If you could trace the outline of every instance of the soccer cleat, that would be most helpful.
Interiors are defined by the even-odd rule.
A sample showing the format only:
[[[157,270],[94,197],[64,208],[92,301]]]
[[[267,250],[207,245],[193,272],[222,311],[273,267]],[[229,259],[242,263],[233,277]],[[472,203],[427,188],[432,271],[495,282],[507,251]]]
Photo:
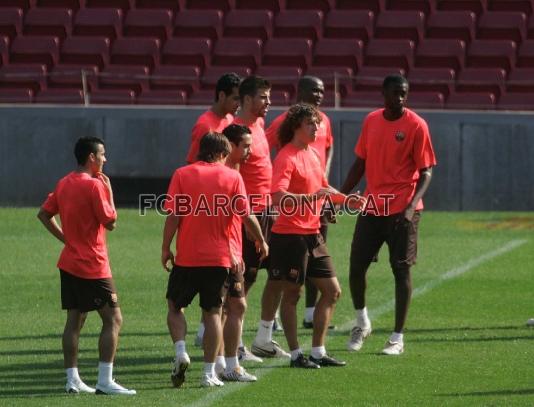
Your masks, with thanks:
[[[403,342],[393,342],[389,340],[388,340],[382,352],[383,354],[388,355],[398,355],[402,354],[404,350],[404,346]]]
[[[310,356],[309,360],[314,363],[322,367],[339,367],[346,366],[346,362],[344,361],[337,360],[330,356],[326,354],[321,358],[317,358],[317,359],[312,356]]]
[[[527,320],[526,325],[530,327],[534,327],[534,318],[531,318]]]
[[[224,383],[216,376],[212,376],[204,373],[201,379],[201,387],[219,387],[224,386]]]
[[[363,328],[356,326],[351,329],[351,336],[347,344],[348,351],[359,351],[361,348],[365,339],[370,335],[372,331],[371,326],[367,328]]]
[[[65,388],[66,392],[71,394],[75,394],[84,393],[94,394],[96,391],[95,389],[86,385],[83,381],[79,380],[70,380],[72,381],[67,381]]]
[[[171,374],[171,381],[174,387],[181,387],[185,380],[185,373],[188,368],[190,364],[190,359],[187,354],[183,354],[178,359],[178,357],[174,360],[173,364],[173,368]]]
[[[136,395],[136,390],[127,389],[117,383],[114,380],[107,384],[101,384],[97,383],[96,388],[96,394],[99,395]]]
[[[259,357],[273,358],[278,357],[289,358],[290,354],[284,351],[276,341],[272,340],[269,343],[260,344],[255,341],[253,342],[251,350],[253,354]]]
[[[253,375],[248,373],[242,366],[237,366],[231,371],[226,371],[221,375],[222,379],[227,381],[246,382],[253,382],[257,381],[257,377]]]
[[[255,355],[249,351],[249,349],[243,346],[238,348],[238,358],[239,362],[250,362],[263,363],[263,359],[260,358]]]
[[[292,360],[290,362],[290,367],[293,368],[304,368],[319,369],[320,367],[319,365],[307,358],[302,354],[299,354],[297,358],[298,359]]]
[[[308,321],[305,319],[303,319],[303,321],[302,325],[304,329],[313,329],[313,321]],[[329,325],[328,328],[330,330],[334,330],[338,328],[334,325]]]

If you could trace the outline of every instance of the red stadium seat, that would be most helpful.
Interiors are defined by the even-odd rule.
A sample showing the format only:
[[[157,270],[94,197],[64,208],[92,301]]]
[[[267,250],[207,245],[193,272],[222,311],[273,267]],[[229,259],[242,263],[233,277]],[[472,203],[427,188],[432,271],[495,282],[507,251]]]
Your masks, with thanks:
[[[113,40],[121,36],[123,12],[120,9],[102,8],[95,9],[86,8],[79,10],[74,19],[73,34],[81,36],[103,36]]]
[[[1,4],[0,5],[1,8],[6,8],[13,7],[22,9],[25,11],[35,6],[36,1],[34,0],[2,0]]]
[[[200,90],[196,92],[193,93],[188,99],[187,104],[190,105],[210,105],[214,103],[215,97],[215,92],[212,88],[211,90]]]
[[[239,9],[268,10],[274,13],[278,12],[281,10],[285,9],[285,0],[257,0],[253,1],[247,0],[236,0],[236,8]]]
[[[146,10],[132,10],[128,12],[124,21],[123,28],[124,35],[128,37],[147,37],[156,38],[163,42],[172,35],[172,28],[173,16],[171,10]]]
[[[374,19],[374,13],[368,10],[332,10],[326,17],[324,31],[324,36],[330,38],[347,38],[360,39],[365,42],[373,35]]]
[[[72,28],[72,10],[66,9],[62,9],[34,8],[27,11],[24,23],[23,33],[28,36],[54,36],[59,38],[62,40],[67,36],[71,34]]]
[[[0,8],[0,36],[4,36],[8,37],[11,41],[18,35],[22,35],[23,19],[23,10],[18,8]]]
[[[83,89],[82,69],[84,72],[86,83],[89,89],[94,89],[97,84],[97,77],[99,70],[97,66],[85,64],[79,65],[70,65],[58,64],[49,72],[48,81],[48,88],[72,88]]]
[[[177,90],[153,90],[149,91],[145,91],[138,95],[137,100],[137,105],[185,105],[187,101],[187,96],[185,92]]]
[[[499,101],[498,105],[498,109],[505,110],[515,110],[534,111],[534,94],[530,93],[529,94],[521,93],[507,93],[502,95]]]
[[[344,67],[322,67],[310,66],[305,74],[318,77],[322,80],[327,91],[335,91],[335,81],[338,80],[338,90],[342,95],[346,95],[353,87],[354,76],[354,72],[352,69]]]
[[[95,8],[107,8],[120,9],[124,11],[128,11],[130,9],[134,8],[134,0],[86,0],[86,7]]]
[[[213,64],[221,66],[232,66],[241,65],[246,66],[254,70],[259,64],[260,66],[262,41],[255,38],[221,38],[216,43],[213,51],[212,62]]]
[[[56,37],[17,37],[13,42],[11,48],[11,53],[10,58],[11,62],[19,63],[44,64],[49,68],[58,63],[59,57],[59,39]]]
[[[487,7],[487,0],[440,0],[437,5],[439,10],[446,10],[450,11],[467,10],[473,12],[479,16],[484,13]]]
[[[289,106],[291,103],[291,97],[289,93],[284,91],[276,90],[271,90],[270,95],[271,106]]]
[[[518,52],[517,67],[534,67],[534,40],[528,40],[523,42],[519,48]]]
[[[28,88],[20,89],[4,89],[0,88],[0,104],[32,103],[33,99],[33,94],[34,94],[33,90]]]
[[[534,70],[533,66],[528,68],[516,68],[511,71],[508,76],[508,80],[506,84],[506,92],[525,93],[534,93]]]
[[[189,94],[198,90],[200,85],[199,81],[200,73],[200,69],[196,66],[161,65],[155,68],[150,79],[150,87],[154,90],[164,90],[183,91]]]
[[[528,15],[532,14],[533,10],[533,4],[531,0],[491,0],[488,5],[488,9],[492,11],[517,11],[522,12]]]
[[[424,34],[425,22],[425,14],[419,11],[384,11],[377,16],[375,31],[375,38],[394,39],[407,39],[411,40],[416,44],[420,41]]]
[[[127,105],[131,104],[135,104],[136,98],[135,92],[131,90],[125,89],[96,89],[91,92],[89,99],[91,104],[99,104],[112,105],[123,104]]]
[[[100,70],[109,63],[110,59],[109,55],[110,51],[110,42],[108,38],[102,37],[70,37],[65,40],[61,49],[60,57],[60,61],[65,64],[92,65],[99,67]]]
[[[131,65],[141,65],[149,67],[150,70],[159,63],[159,58],[160,44],[159,40],[152,38],[140,38],[132,37],[128,38],[118,39],[113,43],[111,51],[111,56],[110,60],[112,64]]]
[[[524,13],[512,11],[510,12],[496,11],[494,12],[485,12],[479,19],[477,34],[477,39],[486,39],[511,40],[520,43],[527,37],[527,18]]]
[[[372,66],[402,68],[406,70],[413,65],[413,57],[415,46],[413,41],[401,39],[402,40],[384,39],[371,39],[368,44],[366,51],[365,64]]]
[[[180,38],[170,38],[165,44],[162,51],[162,63],[172,65],[182,65],[197,66],[201,68],[201,69],[210,64],[211,46],[211,40],[203,38],[191,39],[186,41]]]
[[[174,25],[174,36],[180,37],[199,38],[210,38],[211,40],[215,40],[221,37],[223,32],[223,12],[216,10],[185,10],[176,14]]]
[[[255,74],[267,78],[272,85],[272,90],[286,92],[291,96],[296,93],[297,83],[302,74],[302,69],[295,67],[262,66],[257,69]]]
[[[37,7],[44,8],[61,8],[66,9],[77,10],[85,6],[85,0],[37,0]]]
[[[362,66],[359,71],[353,83],[353,89],[360,91],[381,91],[382,89],[383,81],[386,76],[394,74],[405,76],[406,71],[400,68],[386,67],[380,67]]]
[[[426,38],[449,39],[458,39],[464,41],[466,44],[475,38],[476,24],[476,17],[475,13],[468,11],[439,11],[429,16],[427,22]]]
[[[415,66],[420,67],[430,67],[435,68],[444,67],[456,70],[460,69],[465,65],[466,47],[463,41],[456,39],[424,39],[419,45],[416,51],[415,58]]]
[[[435,11],[436,7],[436,0],[390,0],[388,3],[388,9],[393,10],[412,10],[419,11],[423,12],[427,16]]]
[[[135,5],[137,9],[158,9],[171,10],[174,12],[184,9],[185,5],[185,0],[136,0]]]
[[[263,64],[273,66],[295,66],[305,70],[305,68],[311,64],[312,48],[312,41],[308,39],[296,39],[274,38],[265,43],[263,53]]]
[[[375,91],[363,91],[353,92],[342,98],[341,103],[342,107],[346,107],[369,108],[374,109],[383,107],[384,103],[384,99],[382,95],[380,89]]]
[[[438,109],[443,109],[445,104],[445,97],[442,93],[429,91],[428,92],[410,91],[408,98],[408,107],[419,109],[419,108]]]
[[[517,47],[515,42],[506,40],[474,40],[468,48],[466,62],[467,66],[474,67],[497,67],[502,68],[508,71],[515,65]]]
[[[376,15],[382,11],[386,8],[385,4],[385,0],[336,0],[336,9],[341,10],[339,9],[346,10],[371,10]]]
[[[316,10],[291,10],[287,11],[281,11],[276,17],[274,21],[274,37],[295,38],[305,38],[315,40],[323,36],[322,35],[323,13]]]
[[[148,67],[144,66],[116,65],[110,65],[100,73],[98,79],[98,89],[126,89],[133,90],[136,94],[149,89],[149,71]]]
[[[74,88],[70,89],[48,89],[40,92],[36,95],[34,99],[35,103],[52,104],[84,104],[84,99],[82,90]]]
[[[186,5],[187,9],[201,9],[220,10],[226,12],[234,8],[234,0],[187,0]]]
[[[222,75],[233,72],[237,74],[242,78],[243,78],[252,74],[252,70],[245,66],[240,65],[238,66],[211,66],[206,68],[201,78],[201,84],[204,89],[215,89],[217,82]]]
[[[494,94],[488,92],[476,93],[460,93],[456,92],[451,94],[448,99],[445,106],[449,109],[460,109],[481,110],[494,109],[495,107],[496,98]]]
[[[46,89],[46,74],[47,70],[45,65],[37,64],[10,64],[0,68],[0,87],[5,88],[28,88],[36,92],[42,89]]]
[[[465,93],[470,92],[476,93],[479,92],[489,92],[494,94],[497,98],[504,92],[504,88],[506,77],[506,71],[499,68],[464,68],[458,75],[456,87],[456,91]]]
[[[1,65],[5,65],[8,63],[9,51],[9,38],[5,36],[0,36],[0,67]]]
[[[317,10],[321,11],[326,14],[335,7],[335,0],[286,0],[286,9],[303,10]]]
[[[232,10],[226,14],[224,29],[224,37],[235,37],[258,38],[264,41],[272,36],[273,15],[271,11],[265,10]]]
[[[318,41],[315,48],[312,62],[314,66],[347,67],[355,71],[361,66],[363,59],[363,50],[364,46],[362,40],[342,39],[323,39]]]
[[[439,93],[446,97],[453,91],[456,75],[454,70],[449,68],[426,68],[414,67],[409,72],[408,77],[410,89],[410,94],[412,91],[423,92],[430,92]]]

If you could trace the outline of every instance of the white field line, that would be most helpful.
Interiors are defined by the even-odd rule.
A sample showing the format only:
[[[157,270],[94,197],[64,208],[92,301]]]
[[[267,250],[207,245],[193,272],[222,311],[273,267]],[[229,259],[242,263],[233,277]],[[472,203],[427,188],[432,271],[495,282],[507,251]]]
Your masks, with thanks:
[[[454,279],[486,262],[511,251],[527,243],[527,239],[517,239],[511,241],[499,248],[485,253],[469,260],[463,264],[448,271],[440,275],[436,278],[413,290],[412,298],[418,297],[430,291],[448,280]],[[221,399],[227,395],[241,390],[252,383],[240,383],[236,385],[226,386],[208,391],[205,396],[187,405],[187,407],[206,407]],[[380,305],[376,308],[370,310],[370,316],[373,320],[394,309],[394,299]],[[287,365],[289,361],[285,359],[264,359],[263,366],[272,367]],[[274,369],[261,369],[255,374],[258,379],[266,376],[274,371]],[[346,330],[351,328],[354,324],[356,320],[350,320],[340,326],[339,330]],[[303,347],[309,347],[310,343],[302,343]]]

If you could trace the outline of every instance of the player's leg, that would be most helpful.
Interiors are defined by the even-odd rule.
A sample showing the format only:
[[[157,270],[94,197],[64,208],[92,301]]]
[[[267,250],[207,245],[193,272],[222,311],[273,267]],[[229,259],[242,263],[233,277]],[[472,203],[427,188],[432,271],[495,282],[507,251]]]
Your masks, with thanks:
[[[80,333],[86,319],[87,313],[83,313],[76,309],[68,309],[66,321],[62,338],[62,346],[64,358],[64,366],[66,370],[67,381],[65,389],[67,393],[94,393],[95,389],[88,386],[83,382],[79,375],[78,364],[78,350]]]

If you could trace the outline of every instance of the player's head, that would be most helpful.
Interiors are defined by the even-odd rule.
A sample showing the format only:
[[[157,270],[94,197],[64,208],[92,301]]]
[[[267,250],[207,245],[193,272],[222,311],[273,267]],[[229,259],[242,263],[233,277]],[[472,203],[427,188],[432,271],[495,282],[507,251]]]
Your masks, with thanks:
[[[251,114],[256,117],[265,117],[266,114],[271,103],[270,100],[271,83],[266,79],[259,76],[249,76],[242,81],[239,87],[239,95],[241,103],[241,109],[246,112]]]
[[[316,132],[321,119],[319,112],[313,105],[306,103],[299,103],[290,107],[284,120],[280,126],[278,137],[280,146],[282,147],[292,141],[295,137],[304,143],[308,144],[314,141]]]
[[[221,106],[221,110],[225,113],[235,114],[239,106],[240,99],[239,98],[239,86],[242,79],[235,73],[226,73],[219,78],[216,84],[215,95],[215,102]]]
[[[86,167],[94,174],[101,172],[106,161],[104,145],[104,141],[98,137],[86,136],[78,139],[74,148],[74,152],[78,165]]]
[[[407,79],[400,75],[389,75],[384,79],[383,84],[382,91],[384,98],[384,103],[385,109],[394,114],[398,115],[402,114],[408,97],[409,85]]]
[[[250,154],[251,150],[252,140],[251,132],[249,128],[245,126],[236,124],[231,124],[223,130],[223,133],[230,142],[232,149],[230,155],[231,161],[237,163],[241,162],[245,162],[248,158]]]
[[[230,144],[227,138],[223,134],[219,133],[210,132],[203,136],[200,141],[199,152],[197,158],[200,161],[211,163],[223,160],[227,157],[231,150]]]
[[[297,89],[297,101],[311,104],[317,107],[319,107],[323,100],[325,91],[323,82],[320,78],[313,76],[302,76],[298,82]]]

